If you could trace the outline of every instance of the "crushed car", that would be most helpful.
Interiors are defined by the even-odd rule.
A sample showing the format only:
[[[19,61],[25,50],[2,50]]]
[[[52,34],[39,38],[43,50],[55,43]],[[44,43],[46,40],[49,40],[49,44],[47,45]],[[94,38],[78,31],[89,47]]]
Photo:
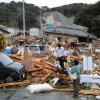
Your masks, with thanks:
[[[15,62],[5,54],[4,53],[0,53],[0,82],[9,82],[18,81],[22,81],[26,79],[27,78],[26,69],[25,71],[25,66],[22,64],[18,62]]]

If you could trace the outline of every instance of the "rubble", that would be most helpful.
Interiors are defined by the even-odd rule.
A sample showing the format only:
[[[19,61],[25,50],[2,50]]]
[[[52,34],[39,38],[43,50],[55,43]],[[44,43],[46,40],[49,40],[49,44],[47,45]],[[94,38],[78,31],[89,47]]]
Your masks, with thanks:
[[[70,77],[64,73],[63,72],[59,74],[57,72],[57,68],[56,70],[55,64],[56,62],[54,57],[51,52],[48,52],[48,53],[47,57],[35,58],[30,54],[27,54],[23,56],[25,57],[13,55],[7,55],[13,59],[13,60],[18,61],[24,64],[25,66],[26,64],[27,76],[28,76],[27,79],[28,80],[16,82],[6,83],[2,83],[1,82],[0,87],[13,86],[22,85],[39,84],[48,83],[52,85],[54,84],[57,85],[54,83],[50,83],[53,79],[57,77],[58,78],[62,81],[67,81],[65,82],[69,83],[69,87],[66,87],[65,85],[67,84],[64,84],[65,88],[61,88],[59,85],[59,88],[56,88],[52,91],[60,91],[60,92],[64,91],[62,92],[71,91],[72,93],[73,89],[70,85],[70,84],[72,81]],[[92,72],[91,73],[91,74],[95,74],[100,75],[100,62],[99,64],[100,58],[99,60],[100,53],[93,52],[89,53],[91,51],[86,52],[93,57],[94,62],[96,65],[96,67],[94,67]],[[84,53],[81,53],[77,55],[67,54],[68,63],[67,63],[69,67],[71,65],[70,62],[71,64],[70,60],[77,59],[82,63],[82,60]],[[94,91],[94,89],[86,90],[82,89],[81,91],[80,89],[80,93],[85,94],[100,95],[100,90],[95,89]],[[83,75],[86,72],[82,72]],[[89,72],[88,74],[90,74]],[[58,83],[58,80],[57,81]]]

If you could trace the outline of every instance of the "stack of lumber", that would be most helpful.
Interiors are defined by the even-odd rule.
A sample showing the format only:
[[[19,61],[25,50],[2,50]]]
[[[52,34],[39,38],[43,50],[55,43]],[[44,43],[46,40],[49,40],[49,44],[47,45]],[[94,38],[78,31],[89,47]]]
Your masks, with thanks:
[[[33,71],[29,71],[28,73],[30,77],[30,79],[34,79],[36,83],[41,83],[48,82],[48,78],[60,77],[61,79],[66,80],[70,80],[69,76],[68,76],[64,74],[60,74],[58,75],[56,74],[57,72],[56,68],[52,65],[51,66],[48,62],[47,64],[46,61],[42,58],[38,58],[33,60],[34,70]]]

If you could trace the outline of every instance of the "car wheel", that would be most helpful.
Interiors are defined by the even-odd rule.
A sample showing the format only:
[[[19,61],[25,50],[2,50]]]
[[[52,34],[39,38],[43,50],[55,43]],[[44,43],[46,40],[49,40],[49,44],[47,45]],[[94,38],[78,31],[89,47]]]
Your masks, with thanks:
[[[12,77],[8,77],[7,79],[6,77],[6,83],[9,83],[13,81],[13,78]]]
[[[22,74],[22,79],[25,80],[27,79],[27,73],[26,72]]]

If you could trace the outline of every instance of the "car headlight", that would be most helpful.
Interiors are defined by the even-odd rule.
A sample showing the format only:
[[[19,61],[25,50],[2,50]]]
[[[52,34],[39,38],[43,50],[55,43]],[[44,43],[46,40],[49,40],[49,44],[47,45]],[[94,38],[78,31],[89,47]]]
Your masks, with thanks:
[[[25,73],[24,74],[23,72],[22,77],[25,78]]]

